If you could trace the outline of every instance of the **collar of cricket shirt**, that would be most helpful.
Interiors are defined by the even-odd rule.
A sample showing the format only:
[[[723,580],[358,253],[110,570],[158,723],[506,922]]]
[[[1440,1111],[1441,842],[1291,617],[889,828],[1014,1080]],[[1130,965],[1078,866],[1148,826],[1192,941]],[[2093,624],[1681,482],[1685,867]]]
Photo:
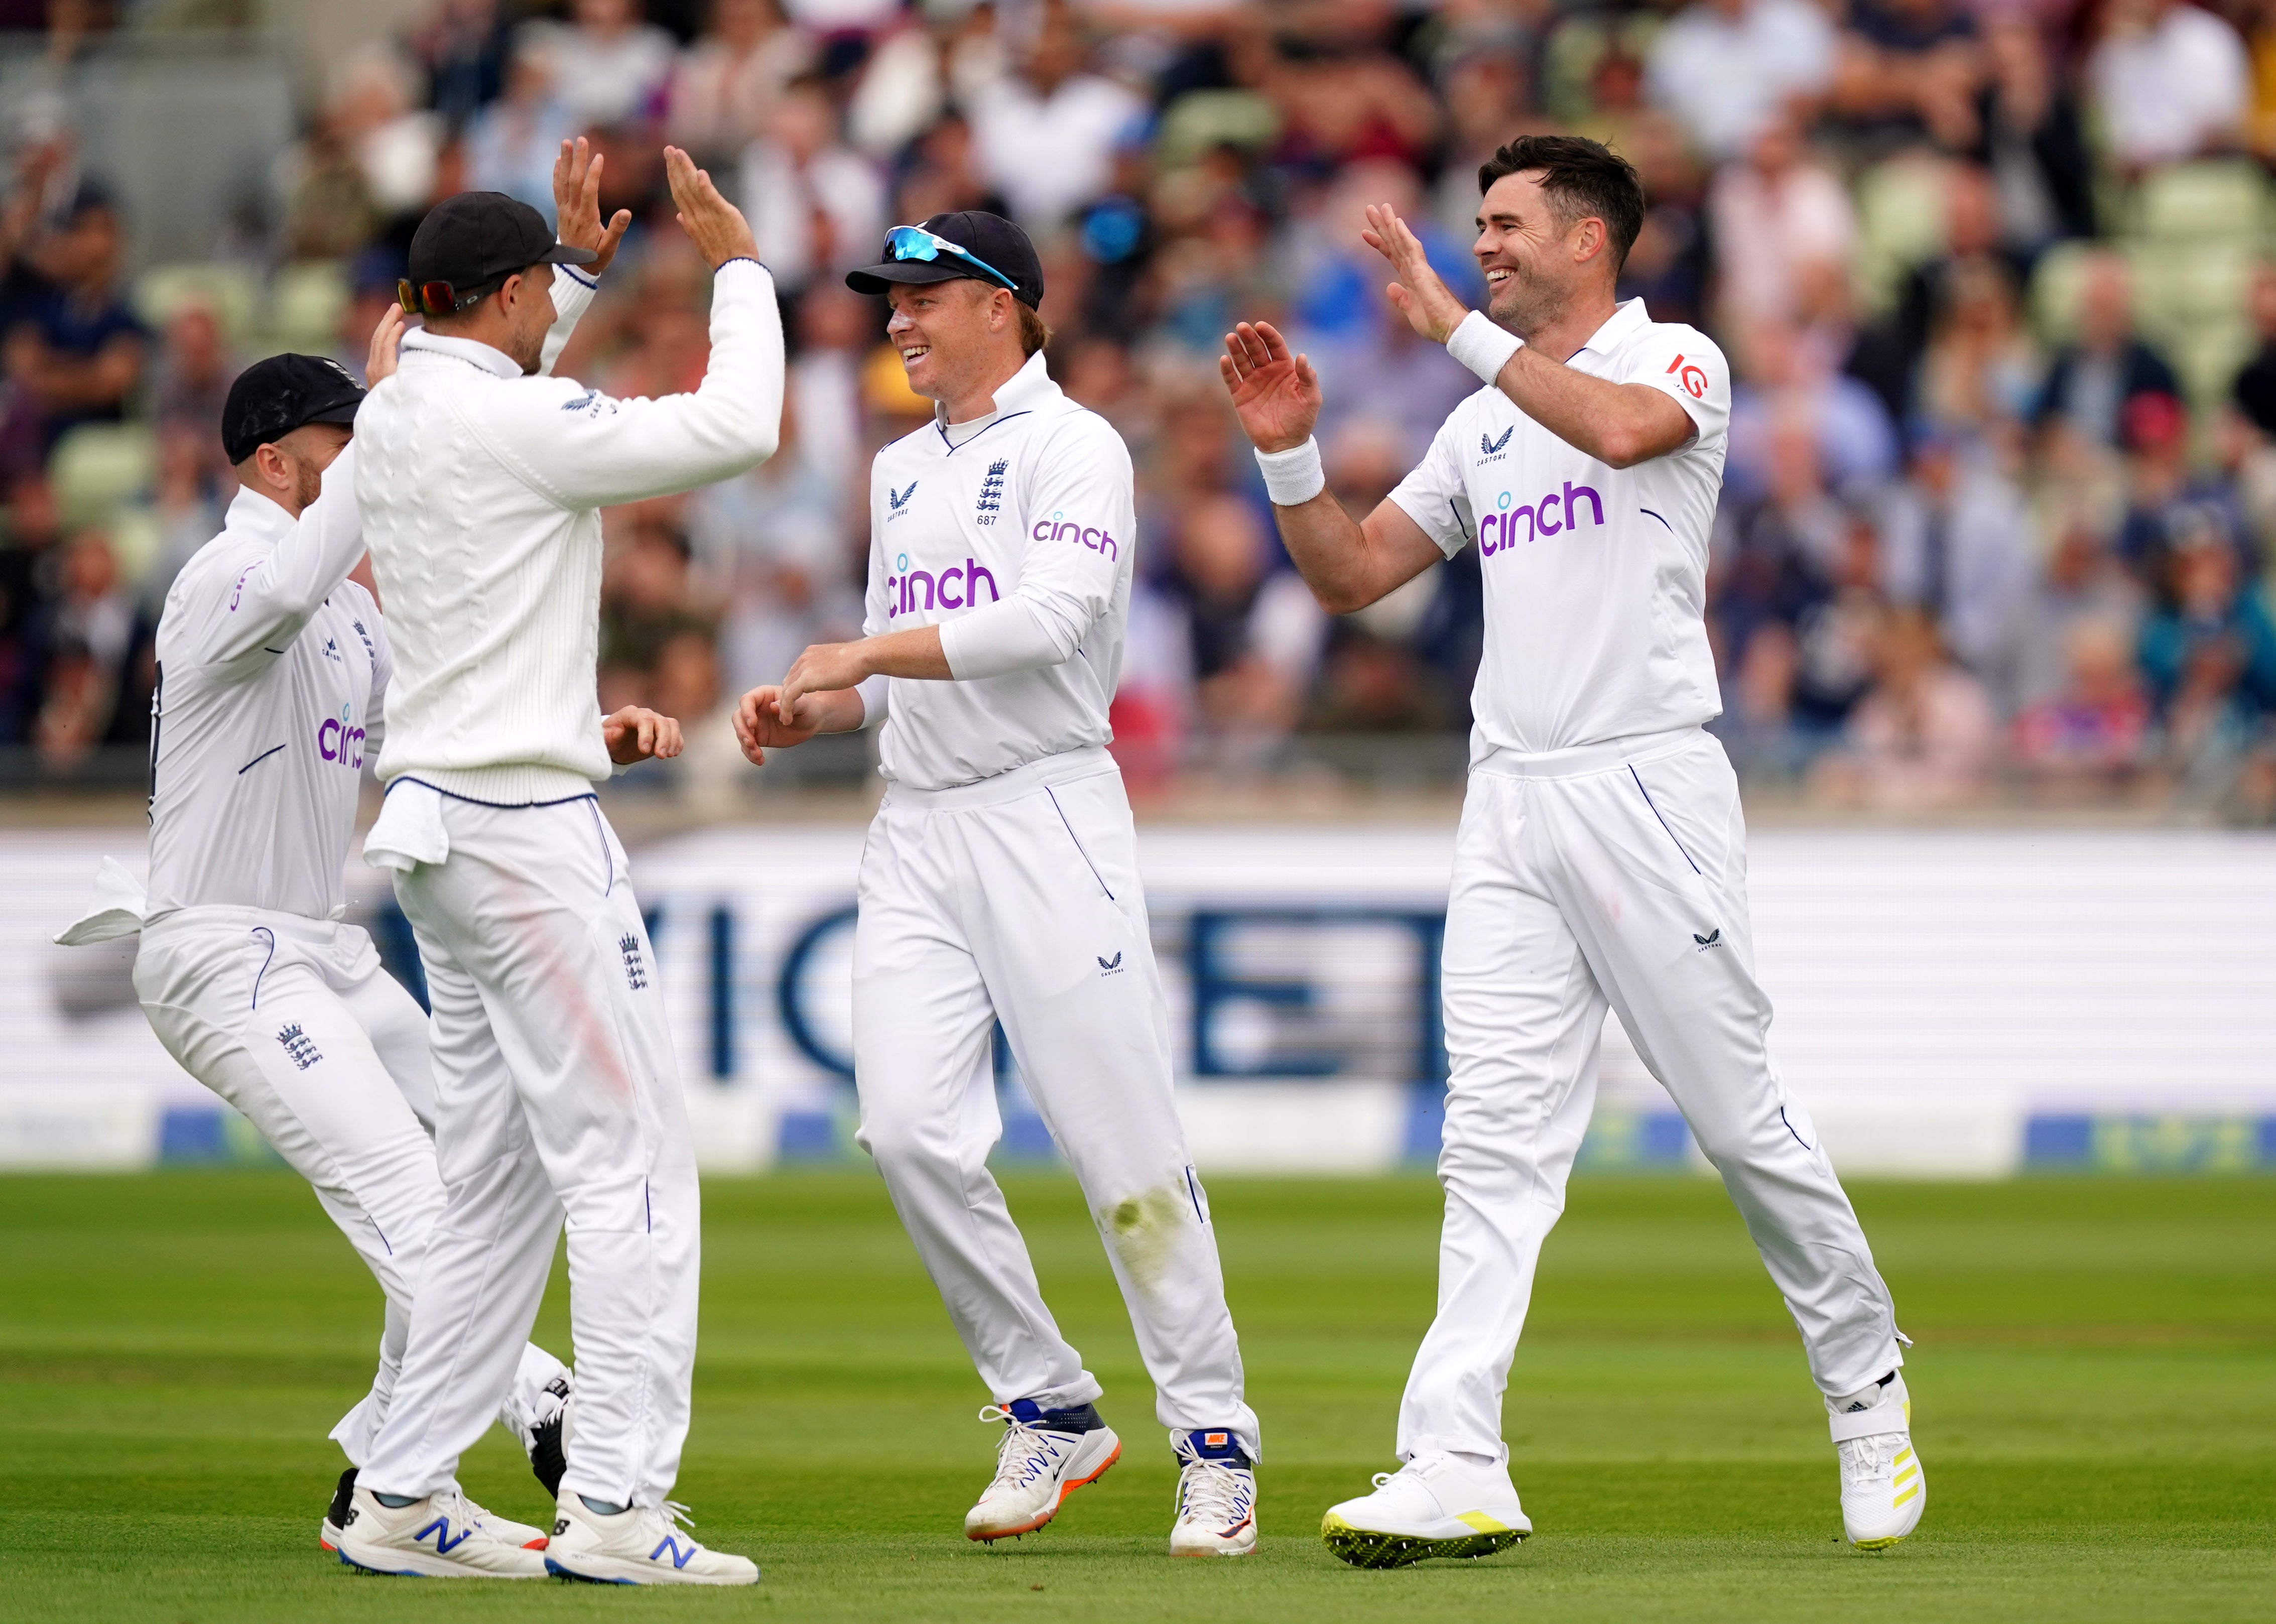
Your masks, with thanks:
[[[1033,410],[1062,393],[1047,369],[1043,351],[1029,356],[1021,368],[995,391],[995,411],[984,416],[952,425],[946,422],[945,404],[936,403],[935,416],[938,432],[952,452],[973,440],[999,421]]]
[[[502,352],[479,341],[430,333],[422,328],[406,332],[400,342],[404,349],[432,352],[460,360],[504,378],[519,378],[524,376],[521,366]]]
[[[1600,357],[1606,356],[1650,321],[1643,300],[1640,297],[1617,305],[1613,313],[1590,337],[1573,359],[1583,353],[1592,353]]]
[[[275,543],[290,532],[298,520],[270,496],[242,485],[224,514],[224,529],[263,542]]]

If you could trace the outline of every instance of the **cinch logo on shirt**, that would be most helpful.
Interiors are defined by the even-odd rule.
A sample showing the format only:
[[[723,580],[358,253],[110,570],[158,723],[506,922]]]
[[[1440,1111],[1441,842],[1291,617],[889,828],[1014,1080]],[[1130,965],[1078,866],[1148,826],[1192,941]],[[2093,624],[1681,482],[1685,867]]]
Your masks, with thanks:
[[[1592,526],[1605,524],[1601,497],[1593,489],[1567,481],[1561,493],[1552,490],[1531,504],[1512,506],[1512,494],[1505,489],[1498,497],[1498,511],[1485,515],[1478,524],[1481,556],[1490,557],[1516,545],[1518,520],[1524,520],[1527,542],[1578,527],[1580,520],[1574,502],[1584,497],[1589,501]]]
[[[1038,521],[1030,533],[1033,540],[1071,540],[1119,560],[1119,549],[1115,538],[1102,528],[1082,527],[1076,521],[1065,521],[1063,512],[1055,512],[1050,520]]]
[[[952,565],[937,575],[923,570],[911,570],[908,554],[902,552],[894,562],[897,573],[887,577],[889,618],[919,610],[976,608],[977,592],[984,583],[993,603],[1001,599],[993,574],[968,556],[961,565]]]
[[[323,760],[338,763],[353,770],[360,770],[363,763],[362,746],[367,737],[366,730],[353,725],[351,713],[345,707],[338,717],[327,717],[316,730],[317,752]]]

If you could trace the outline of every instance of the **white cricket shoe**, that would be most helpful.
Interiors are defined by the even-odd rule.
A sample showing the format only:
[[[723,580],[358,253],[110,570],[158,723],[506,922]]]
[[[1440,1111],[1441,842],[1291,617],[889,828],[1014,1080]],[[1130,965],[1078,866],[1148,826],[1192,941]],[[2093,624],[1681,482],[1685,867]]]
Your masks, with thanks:
[[[671,1501],[657,1510],[635,1506],[611,1516],[595,1513],[574,1492],[563,1494],[543,1561],[548,1571],[569,1578],[618,1584],[755,1585],[761,1571],[749,1559],[706,1548],[679,1525],[693,1527],[685,1506]]]
[[[985,1407],[978,1414],[982,1422],[1002,1420],[1005,1424],[995,1477],[964,1519],[968,1539],[985,1542],[1034,1531],[1053,1520],[1067,1494],[1103,1476],[1120,1458],[1119,1438],[1098,1417],[1093,1406],[1047,1412],[1023,1398],[1008,1408]]]
[[[1475,1558],[1493,1554],[1521,1541],[1532,1532],[1506,1467],[1479,1468],[1445,1452],[1427,1452],[1407,1461],[1398,1472],[1376,1474],[1374,1493],[1332,1506],[1324,1516],[1321,1538],[1333,1554],[1355,1567],[1384,1569],[1435,1558]]]
[[[1830,1415],[1830,1429],[1840,1461],[1841,1508],[1845,1533],[1850,1543],[1863,1550],[1885,1550],[1915,1531],[1925,1506],[1925,1476],[1909,1436],[1909,1399],[1900,1374],[1889,1378],[1872,1404],[1855,1402]]]
[[[1244,1556],[1254,1552],[1257,1540],[1254,1467],[1236,1438],[1229,1431],[1199,1430],[1172,1434],[1172,1446],[1182,1465],[1177,1490],[1177,1514],[1169,1542],[1172,1557]]]
[[[542,1578],[547,1571],[541,1530],[489,1515],[455,1490],[439,1492],[398,1508],[383,1506],[369,1490],[358,1486],[353,1491],[345,1522],[338,1526],[338,1554],[345,1565],[383,1574],[445,1578]]]

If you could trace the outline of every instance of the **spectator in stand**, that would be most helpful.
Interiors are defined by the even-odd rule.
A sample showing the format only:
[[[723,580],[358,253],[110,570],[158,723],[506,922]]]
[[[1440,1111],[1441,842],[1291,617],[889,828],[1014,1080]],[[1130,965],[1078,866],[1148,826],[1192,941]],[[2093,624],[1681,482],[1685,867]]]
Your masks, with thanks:
[[[1959,0],[1856,0],[1839,46],[1830,106],[1869,148],[1893,148],[1925,138],[1950,150],[1971,150],[1981,138],[1978,97],[1985,79],[1985,64],[1973,15]]]
[[[2179,0],[2110,0],[2103,13],[2103,32],[2087,67],[2107,155],[2129,176],[2155,166],[2242,146],[2249,97],[2249,71],[2243,43],[2232,25],[2212,12]]]
[[[2029,510],[2018,488],[1999,466],[1996,448],[1931,429],[1917,435],[1910,479],[1893,489],[1882,519],[1885,582],[1894,603],[1918,611],[1941,630],[1943,642],[1987,686],[2004,712],[2013,710],[2022,676],[2022,611],[2033,587],[2034,564]]]
[[[964,109],[977,107],[994,92],[1005,72],[1005,50],[992,5],[968,0],[923,0],[900,27],[885,35],[873,49],[846,107],[848,141],[878,161],[888,161]]]
[[[1016,72],[1002,80],[970,113],[979,171],[1009,201],[1015,218],[1038,237],[1065,222],[1077,209],[1104,194],[1112,177],[1115,154],[1127,132],[1145,116],[1145,103],[1126,88],[1086,69],[1087,50],[1077,19],[1067,6],[1054,0],[1044,8],[1033,39],[1020,57]]]
[[[2232,488],[2219,477],[2192,469],[2189,452],[2187,414],[2181,402],[2171,395],[2148,394],[2127,403],[2122,436],[2126,449],[2127,504],[2114,544],[2119,558],[2153,582],[2161,572],[2163,555],[2187,538],[2205,532],[2219,535],[2242,561],[2246,556],[2244,523]]]
[[[2024,418],[2035,401],[2040,371],[2037,354],[2022,327],[2007,268],[1996,259],[1984,257],[1961,262],[1940,284],[1940,304],[1931,337],[1915,378],[1916,412],[1922,421],[1950,433],[1986,436],[2002,439]]]
[[[1214,764],[1237,772],[1256,769],[1295,725],[1319,659],[1326,618],[1295,572],[1269,570],[1268,532],[1256,507],[1244,497],[1210,495],[1195,503],[1183,518],[1174,545],[1174,588],[1183,606],[1186,645],[1196,711],[1213,745]]]
[[[2016,722],[2014,739],[2018,760],[2045,789],[2067,793],[2116,787],[2143,766],[2151,712],[2133,657],[2134,634],[2125,620],[2094,617],[2075,622],[2067,629],[2065,679],[2060,691],[2027,707]]]
[[[2166,732],[2168,759],[2185,772],[2212,754],[2235,747],[2245,729],[2276,710],[2276,627],[2259,593],[2247,588],[2234,545],[2209,522],[2202,522],[2174,535],[2158,559],[2156,606],[2141,630],[2139,661]]]
[[[2168,361],[2136,335],[2134,324],[2131,276],[2125,259],[2115,252],[2098,251],[2088,259],[2082,276],[2075,338],[2057,352],[2032,414],[2035,426],[2044,429],[2055,419],[2091,444],[2114,447],[2133,402],[2145,396],[2179,397],[2180,385]]]
[[[436,194],[438,162],[445,131],[439,118],[418,106],[420,88],[413,66],[392,47],[371,47],[347,58],[338,73],[330,102],[331,124],[360,171],[366,193],[383,222],[400,223],[421,214]]]
[[[485,106],[500,95],[506,80],[512,40],[500,0],[439,0],[427,23],[411,34],[408,44],[428,78],[431,107],[453,134],[464,131]]]
[[[1622,266],[1616,288],[1618,300],[1643,297],[1653,320],[1665,323],[1703,323],[1710,263],[1706,215],[1707,173],[1694,159],[1677,125],[1665,114],[1646,111],[1632,125],[1625,154],[1637,170],[1645,189],[1647,209],[1640,232]],[[1475,168],[1468,178],[1468,189],[1475,194]],[[1840,269],[1846,283],[1847,266]]]
[[[689,506],[688,527],[702,600],[725,605],[721,650],[727,689],[739,694],[761,684],[777,683],[807,646],[859,637],[863,611],[853,569],[856,551],[848,538],[849,487],[811,457],[794,398],[785,406],[781,447],[774,457],[745,474],[697,492]]]
[[[148,413],[154,427],[162,436],[171,430],[187,434],[197,449],[206,477],[216,482],[226,480],[231,470],[221,442],[220,423],[227,392],[239,370],[230,356],[214,311],[205,303],[193,300],[178,308],[167,323],[151,385]]]
[[[818,276],[866,263],[876,253],[887,225],[884,185],[875,166],[840,141],[837,109],[821,81],[803,79],[785,88],[767,117],[765,133],[746,150],[741,163],[741,199],[762,258],[781,291],[796,293]]]
[[[1459,241],[1474,235],[1477,201],[1476,170],[1529,121],[1530,65],[1520,51],[1504,47],[1474,49],[1448,60],[1439,71],[1439,94],[1446,112],[1445,149],[1430,201],[1430,214],[1442,231]],[[1657,201],[1656,192],[1647,184],[1647,195]]]
[[[555,92],[550,52],[526,34],[514,46],[501,95],[482,110],[472,124],[466,140],[467,186],[471,189],[500,192],[528,203],[550,222],[553,217],[552,171],[561,141],[578,134],[580,127],[568,104]]]
[[[678,57],[678,49],[670,34],[646,22],[641,0],[572,0],[568,22],[535,21],[524,26],[549,57],[554,87],[580,126],[650,123],[661,114],[665,91]]]
[[[61,520],[51,485],[43,474],[35,470],[14,477],[8,489],[5,548],[0,548],[0,743],[19,745],[31,742],[35,732],[49,630],[46,582],[53,578],[57,560],[63,550]]]
[[[31,430],[42,456],[65,429],[83,421],[117,421],[141,378],[148,350],[148,332],[126,305],[118,286],[124,251],[118,216],[106,195],[89,186],[73,201],[63,223],[46,239],[38,256],[50,285],[45,296],[30,306],[0,345],[8,381],[15,387],[15,410],[30,414]]]
[[[2010,254],[2028,259],[2058,239],[2091,236],[2094,231],[2093,165],[2077,101],[2031,15],[2019,9],[1993,11],[1982,19],[1989,80],[1984,103],[1981,159],[1996,184],[2001,247]]]
[[[2075,512],[2056,532],[2054,544],[2036,581],[2021,620],[2025,633],[2019,694],[2026,705],[2059,697],[2070,678],[2073,631],[2087,622],[2116,624],[2124,629],[2128,650],[2143,618],[2144,596],[2141,584],[2113,556],[2107,537]]]
[[[1923,809],[1961,805],[1979,798],[1989,784],[1998,732],[1994,712],[1981,683],[1946,656],[1932,618],[1917,609],[1900,609],[1885,618],[1877,641],[1874,685],[1850,716],[1840,748],[1818,761],[1816,775],[1819,793],[1837,801],[1888,809]]]
[[[1767,425],[1766,487],[1751,497],[1726,490],[1711,536],[1711,625],[1724,669],[1744,669],[1753,639],[1767,626],[1787,634],[1811,607],[1826,597],[1847,537],[1849,514],[1825,488],[1814,426],[1798,402],[1787,402]]]
[[[1825,487],[1845,495],[1869,495],[1898,472],[1899,445],[1895,427],[1878,396],[1858,380],[1833,370],[1816,334],[1759,322],[1733,329],[1731,353],[1739,368],[1734,380],[1725,476],[1727,499],[1758,495],[1771,482],[1773,424],[1790,420],[1806,425],[1815,439],[1816,457]],[[1825,268],[1846,279],[1847,269]]]
[[[690,632],[709,639],[714,630],[709,616],[697,607],[690,576],[691,547],[680,520],[687,497],[665,497],[611,510],[612,535],[605,546],[601,598],[598,687],[601,702],[619,709],[630,703],[652,707],[656,677],[662,655],[674,639]]]
[[[1734,159],[1749,150],[1767,125],[1818,102],[1833,81],[1836,37],[1823,9],[1807,0],[1694,0],[1658,33],[1647,63],[1647,86],[1654,102],[1673,113],[1698,150],[1717,162]]]
[[[1330,394],[1317,429],[1324,440],[1332,438],[1345,424],[1363,421],[1394,430],[1409,468],[1422,459],[1433,435],[1459,402],[1477,389],[1476,376],[1447,355],[1444,346],[1420,339],[1407,319],[1386,300],[1377,300],[1374,320],[1356,336],[1339,339],[1324,335],[1309,352]]]
[[[811,38],[788,23],[776,0],[709,0],[705,31],[679,59],[671,80],[665,120],[665,136],[706,164],[732,163],[765,131],[767,113],[787,86],[812,69],[816,54]]]
[[[2276,444],[2276,264],[2264,260],[2254,268],[2248,303],[2259,345],[2253,358],[2240,370],[2232,386],[2231,398],[2235,409],[2263,441]]]
[[[1396,13],[1391,7],[1364,4],[1293,12],[1275,39],[1258,87],[1278,111],[1280,128],[1272,156],[1278,168],[1320,178],[1344,165],[1373,157],[1419,167],[1438,138],[1442,120],[1435,98],[1407,62],[1389,48],[1389,32]]]
[[[51,765],[69,766],[84,758],[109,732],[125,681],[136,627],[133,596],[122,581],[108,537],[91,529],[74,536],[63,551],[44,641],[49,651],[42,684],[42,701],[34,741]]]
[[[1784,324],[1796,315],[1798,278],[1812,267],[1847,268],[1855,250],[1856,220],[1847,193],[1835,175],[1807,156],[1798,120],[1784,112],[1765,119],[1741,161],[1726,164],[1718,171],[1709,194],[1709,219],[1719,278],[1718,305],[1726,329],[1747,321]]]
[[[797,345],[788,372],[785,410],[797,417],[800,457],[837,486],[849,489],[866,467],[859,377],[861,357],[876,339],[876,302],[854,294],[835,281],[812,287],[800,300],[797,315]]]

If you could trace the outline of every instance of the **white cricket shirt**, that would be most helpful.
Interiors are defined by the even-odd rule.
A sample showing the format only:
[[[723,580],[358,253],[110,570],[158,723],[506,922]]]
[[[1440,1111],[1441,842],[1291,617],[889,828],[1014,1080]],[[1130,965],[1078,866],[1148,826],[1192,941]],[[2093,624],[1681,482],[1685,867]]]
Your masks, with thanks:
[[[1718,346],[1692,326],[1651,323],[1640,299],[1623,303],[1567,364],[1593,376],[1657,388],[1678,401],[1696,425],[1694,438],[1678,452],[1617,471],[1533,421],[1498,389],[1485,387],[1462,402],[1438,431],[1424,460],[1390,495],[1451,558],[1476,541],[1483,583],[1484,650],[1473,695],[1472,764],[1498,749],[1532,755],[1698,725],[1720,714],[1719,691],[1703,618],[1710,534],[1720,489],[1730,403],[1729,369]]]
[[[1037,353],[996,393],[993,414],[956,426],[937,420],[878,452],[873,464],[870,494],[872,542],[864,634],[871,635],[937,623],[953,681],[888,679],[881,770],[889,779],[927,790],[974,782],[1056,754],[1109,742],[1108,710],[1119,679],[1133,575],[1135,527],[1133,466],[1122,439],[1105,421],[1063,395]]]
[[[157,684],[153,703],[148,918],[199,905],[254,907],[318,920],[340,918],[345,906],[342,869],[357,810],[361,767],[378,752],[391,663],[384,629],[369,593],[345,578],[364,551],[355,497],[356,449],[352,443],[325,471],[322,495],[296,520],[267,497],[241,489],[228,510],[224,530],[187,562],[170,588],[156,634]]]

